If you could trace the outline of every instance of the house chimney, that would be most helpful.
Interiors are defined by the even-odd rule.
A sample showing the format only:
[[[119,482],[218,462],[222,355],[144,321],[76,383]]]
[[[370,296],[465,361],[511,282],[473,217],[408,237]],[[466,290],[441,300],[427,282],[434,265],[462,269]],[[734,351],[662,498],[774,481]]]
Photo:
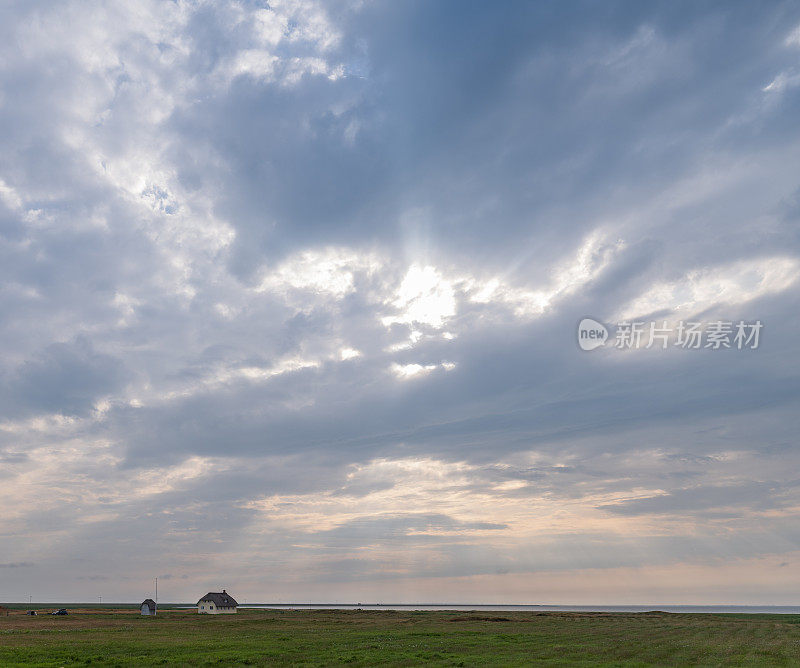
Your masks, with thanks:
[[[226,591],[224,588],[222,591],[223,595],[224,593],[225,595]]]

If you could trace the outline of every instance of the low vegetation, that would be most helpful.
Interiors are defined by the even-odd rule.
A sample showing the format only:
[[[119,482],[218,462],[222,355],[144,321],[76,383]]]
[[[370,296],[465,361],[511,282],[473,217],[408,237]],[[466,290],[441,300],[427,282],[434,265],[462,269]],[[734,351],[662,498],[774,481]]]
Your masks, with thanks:
[[[143,617],[131,608],[71,608],[68,617],[26,616],[21,609],[0,618],[0,666],[169,665],[280,665],[319,666],[345,664],[356,666],[390,665],[397,666],[435,665],[442,666],[500,665],[505,666],[681,666],[800,666],[800,615],[747,615],[504,612],[501,617],[484,613],[333,610],[329,611],[244,610],[235,615],[208,616],[185,610],[162,610],[157,617]]]

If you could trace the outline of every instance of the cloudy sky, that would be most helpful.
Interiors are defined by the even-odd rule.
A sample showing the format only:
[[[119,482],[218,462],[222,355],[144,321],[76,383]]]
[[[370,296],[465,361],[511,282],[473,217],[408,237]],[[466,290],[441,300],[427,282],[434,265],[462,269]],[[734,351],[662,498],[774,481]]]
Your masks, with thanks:
[[[0,600],[141,600],[158,575],[161,600],[188,601],[224,586],[241,600],[558,603],[796,603],[800,594],[800,125],[800,6],[791,2],[356,2],[260,1],[43,2],[8,0],[0,10]],[[603,322],[762,321],[759,348],[605,347],[586,353],[576,344],[576,324],[586,315]]]

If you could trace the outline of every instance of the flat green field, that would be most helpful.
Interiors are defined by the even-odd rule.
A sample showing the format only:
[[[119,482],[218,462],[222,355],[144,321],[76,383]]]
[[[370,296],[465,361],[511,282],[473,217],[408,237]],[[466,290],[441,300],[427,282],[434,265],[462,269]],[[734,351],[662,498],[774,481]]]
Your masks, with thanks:
[[[0,618],[0,666],[151,665],[283,665],[316,666],[347,664],[355,666],[393,665],[398,666],[550,665],[555,666],[740,666],[745,665],[800,666],[800,615],[721,615],[649,613],[502,613],[359,611],[354,610],[314,611],[244,610],[229,616],[203,616],[192,611],[164,610],[156,618],[139,616],[137,610],[82,608],[65,617],[27,616],[17,609]]]

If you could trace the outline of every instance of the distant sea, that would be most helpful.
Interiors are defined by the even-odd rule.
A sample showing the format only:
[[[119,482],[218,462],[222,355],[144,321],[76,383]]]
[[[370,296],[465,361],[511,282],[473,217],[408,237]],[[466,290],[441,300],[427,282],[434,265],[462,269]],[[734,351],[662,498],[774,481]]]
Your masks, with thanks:
[[[276,604],[241,604],[239,608],[297,610],[301,609],[320,610],[348,609],[414,611],[474,611],[509,612],[513,611],[548,612],[637,612],[660,611],[674,613],[734,613],[757,614],[800,614],[800,606],[714,605],[627,605],[605,606],[579,605],[475,605],[453,604],[316,604]]]

